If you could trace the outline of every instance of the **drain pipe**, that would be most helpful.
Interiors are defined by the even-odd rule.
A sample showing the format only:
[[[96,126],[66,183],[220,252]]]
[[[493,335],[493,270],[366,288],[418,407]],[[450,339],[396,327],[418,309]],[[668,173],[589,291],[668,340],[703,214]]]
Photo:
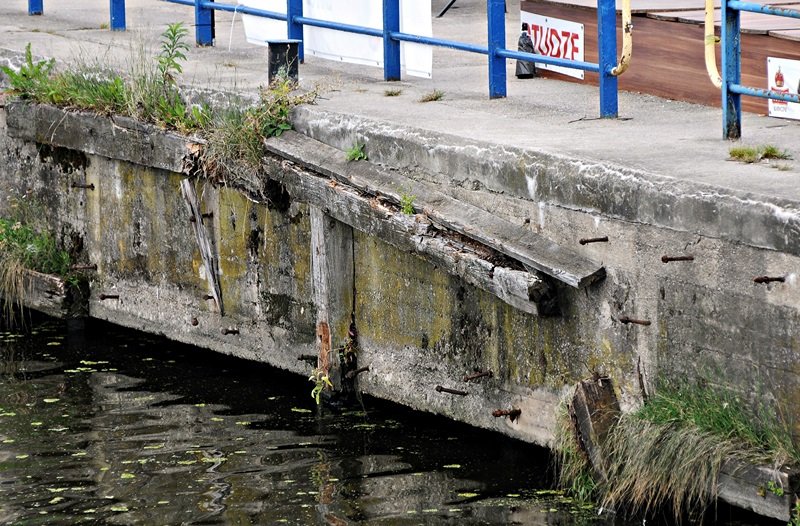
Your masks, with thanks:
[[[708,75],[712,83],[717,89],[721,89],[722,81],[719,71],[717,67],[715,46],[720,40],[715,36],[714,13],[714,0],[706,0],[705,5],[705,63]]]
[[[620,76],[627,70],[631,62],[632,50],[632,33],[633,29],[631,9],[631,0],[623,0],[622,13],[623,45],[622,54],[618,64],[609,72],[614,76]]]

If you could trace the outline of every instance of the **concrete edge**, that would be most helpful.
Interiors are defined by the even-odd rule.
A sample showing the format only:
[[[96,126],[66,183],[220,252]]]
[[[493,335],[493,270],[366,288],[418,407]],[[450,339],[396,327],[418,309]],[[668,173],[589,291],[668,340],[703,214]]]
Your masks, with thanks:
[[[298,132],[344,151],[357,142],[365,144],[370,160],[408,170],[429,172],[446,193],[448,187],[482,190],[511,198],[552,205],[629,222],[645,224],[722,239],[755,247],[800,255],[800,203],[713,186],[623,167],[613,163],[592,161],[546,152],[469,140],[447,134],[400,126],[368,118],[337,113],[311,106],[301,106],[293,112],[293,126]]]

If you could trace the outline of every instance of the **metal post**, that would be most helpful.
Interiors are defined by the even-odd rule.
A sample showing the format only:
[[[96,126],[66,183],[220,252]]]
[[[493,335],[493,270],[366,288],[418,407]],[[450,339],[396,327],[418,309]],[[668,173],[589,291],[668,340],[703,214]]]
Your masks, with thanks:
[[[289,40],[296,40],[300,41],[298,53],[298,56],[300,63],[304,63],[304,45],[303,41],[304,37],[303,25],[295,21],[296,17],[303,17],[303,0],[287,0],[287,35]]]
[[[29,15],[43,15],[43,0],[28,0],[28,7]]]
[[[615,67],[617,59],[616,18],[616,9],[615,0],[600,0],[597,7],[598,25],[598,50],[600,110],[600,117],[605,118],[616,118],[618,114],[618,82],[617,77],[611,74],[611,70]]]
[[[110,29],[113,31],[126,31],[126,23],[125,0],[110,0]]]
[[[391,32],[399,32],[400,28],[400,9],[399,0],[383,0],[383,37],[384,59],[384,79],[387,81],[397,81],[401,80],[401,50],[400,41],[394,40],[390,37]]]
[[[199,46],[214,46],[215,22],[215,17],[214,10],[203,6],[204,1],[212,2],[215,0],[195,0],[195,15],[196,37],[196,44]]]
[[[723,138],[730,139],[739,139],[741,135],[741,94],[731,92],[729,88],[732,84],[741,84],[741,68],[740,11],[728,7],[728,0],[722,0],[722,10],[721,39],[723,48],[722,57],[722,96]]]
[[[489,78],[489,96],[491,99],[498,98],[506,97],[506,58],[497,55],[497,51],[505,49],[505,4],[504,0],[487,0],[488,36]]]

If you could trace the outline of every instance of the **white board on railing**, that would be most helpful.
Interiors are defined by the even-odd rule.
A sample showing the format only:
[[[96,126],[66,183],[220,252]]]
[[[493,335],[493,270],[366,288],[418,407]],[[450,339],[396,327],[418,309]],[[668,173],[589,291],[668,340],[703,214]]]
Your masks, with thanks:
[[[551,17],[547,17],[528,12],[521,11],[521,23],[528,23],[530,36],[537,54],[557,58],[580,61],[584,61],[584,28],[583,24]],[[548,65],[536,63],[537,68],[555,72],[584,80],[584,71],[579,69]]]
[[[381,38],[309,26],[304,26],[305,54],[332,60],[374,66],[383,67],[383,46]],[[303,0],[303,15],[311,18],[378,29],[383,28],[382,3],[374,0],[347,0],[345,10],[340,0]],[[431,0],[400,0],[401,19],[400,32],[423,36],[432,36]],[[244,14],[243,19],[247,42],[265,46],[269,40],[287,39],[287,28],[285,22]],[[430,46],[403,42],[401,46],[401,64],[405,72],[410,75],[430,78],[432,74],[432,50]],[[254,8],[286,14],[286,0],[238,0],[239,4]]]
[[[800,94],[800,61],[772,57],[768,57],[767,62],[767,69],[768,89],[788,94]],[[795,103],[770,99],[768,102],[769,112],[769,116],[787,118],[800,120],[800,103]]]

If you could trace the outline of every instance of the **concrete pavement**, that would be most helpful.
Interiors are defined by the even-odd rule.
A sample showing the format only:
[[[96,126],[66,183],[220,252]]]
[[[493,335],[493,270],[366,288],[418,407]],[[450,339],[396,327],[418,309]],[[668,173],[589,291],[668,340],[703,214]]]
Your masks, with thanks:
[[[790,209],[800,209],[800,123],[748,114],[744,117],[742,145],[773,144],[790,152],[796,160],[782,163],[784,171],[765,164],[747,165],[727,160],[731,143],[722,139],[721,110],[627,92],[620,93],[620,120],[598,119],[598,88],[550,79],[517,80],[513,74],[513,61],[508,61],[508,98],[488,100],[486,57],[435,47],[433,80],[410,78],[394,83],[383,82],[381,69],[332,62],[310,57],[301,67],[301,80],[305,86],[321,86],[320,109],[501,145],[514,146],[590,162],[616,166],[720,189],[762,201],[778,201]],[[108,0],[69,2],[45,1],[44,16],[28,17],[26,0],[6,0],[0,10],[0,52],[6,56],[22,52],[29,41],[35,54],[66,60],[84,56],[126,68],[141,48],[158,47],[158,36],[167,23],[181,21],[191,27],[194,11],[189,7],[152,0],[127,0],[128,32],[108,31]],[[192,48],[182,81],[200,86],[253,93],[266,82],[266,49],[246,43],[240,16],[217,12],[216,48]],[[485,1],[461,0],[442,19],[434,19],[434,36],[478,43],[485,42]],[[515,46],[520,4],[511,1],[507,18],[508,47]],[[421,104],[418,99],[436,88],[446,93],[442,101]],[[402,88],[401,96],[387,98],[384,93],[387,88]],[[643,67],[637,63],[634,39],[634,67]],[[441,7],[434,1],[433,11]]]

